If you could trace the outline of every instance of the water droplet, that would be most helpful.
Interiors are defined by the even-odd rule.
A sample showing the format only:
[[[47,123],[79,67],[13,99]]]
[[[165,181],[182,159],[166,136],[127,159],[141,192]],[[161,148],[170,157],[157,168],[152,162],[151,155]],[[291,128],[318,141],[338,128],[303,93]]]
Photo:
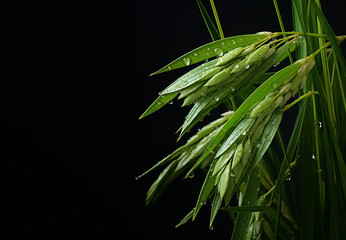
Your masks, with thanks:
[[[157,105],[161,105],[162,103],[161,102],[157,102]]]
[[[234,92],[235,90],[235,88],[233,87],[231,87],[231,91]]]
[[[210,225],[209,230],[213,230],[214,228],[215,227],[211,226]]]
[[[291,172],[290,169],[287,175],[285,180],[288,181],[292,180],[291,179]]]
[[[215,97],[215,100],[218,101],[219,101],[219,97]]]
[[[248,133],[245,131],[241,134],[244,136]]]
[[[187,176],[190,178],[194,178],[195,175],[194,172],[191,173]]]
[[[168,69],[171,70],[171,66],[167,66]]]
[[[278,63],[274,64],[273,67],[277,67],[280,63],[279,61]]]
[[[277,83],[273,83],[272,86],[273,88],[277,88],[278,87]]]
[[[222,44],[224,47],[225,43],[226,42],[221,42],[221,46]]]
[[[183,61],[185,65],[189,65],[191,61],[189,57],[185,57],[184,56]]]
[[[223,54],[223,50],[220,48],[215,48],[214,51],[217,56],[222,56]]]
[[[170,101],[169,104],[172,105],[173,103],[173,101]]]
[[[316,155],[314,154],[312,154],[312,159],[316,159]]]
[[[230,172],[230,176],[233,177],[235,177],[235,173],[232,169]]]
[[[200,128],[196,131],[200,132],[202,130]]]
[[[196,52],[193,53],[194,56],[198,56],[198,53]]]
[[[207,49],[209,52],[211,50],[208,46]]]
[[[316,124],[318,128],[322,128],[323,126],[322,122],[318,121],[314,123]]]
[[[245,68],[248,69],[249,69],[250,65],[248,63]]]

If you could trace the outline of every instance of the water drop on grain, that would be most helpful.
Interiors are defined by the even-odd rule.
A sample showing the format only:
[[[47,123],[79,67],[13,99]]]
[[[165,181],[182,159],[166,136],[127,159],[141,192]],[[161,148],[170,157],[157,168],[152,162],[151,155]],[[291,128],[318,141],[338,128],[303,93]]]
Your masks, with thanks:
[[[183,61],[185,65],[189,65],[191,61],[189,57],[185,57],[184,56]]]
[[[217,56],[222,56],[223,54],[223,50],[220,48],[215,48],[214,51]]]

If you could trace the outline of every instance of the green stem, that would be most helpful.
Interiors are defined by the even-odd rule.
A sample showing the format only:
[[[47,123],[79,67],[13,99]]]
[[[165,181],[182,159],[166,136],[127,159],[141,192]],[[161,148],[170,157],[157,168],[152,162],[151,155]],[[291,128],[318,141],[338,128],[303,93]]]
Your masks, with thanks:
[[[216,8],[216,7],[213,0],[210,0],[210,2],[213,12],[215,19],[218,29],[220,36],[221,39],[225,38],[224,37],[224,35],[221,25],[218,15]]]
[[[277,5],[277,0],[273,0],[273,1],[275,8],[279,23],[280,27],[282,32],[285,32],[285,30],[281,15],[278,4]],[[288,49],[288,54],[290,62],[291,65],[293,63],[293,59],[290,52],[289,51]],[[282,35],[285,37],[286,37],[286,35]]]
[[[305,94],[301,96],[297,99],[292,102],[292,103],[285,105],[284,109],[283,107],[283,112],[287,111],[288,110],[299,102],[305,98],[312,96],[314,94],[318,94],[318,92],[314,91],[310,91]]]
[[[324,213],[323,199],[324,199],[323,195],[322,180],[321,172],[322,172],[320,160],[320,154],[319,135],[320,133],[318,128],[316,127],[314,127],[314,133],[315,137],[314,137],[316,149],[316,155],[313,155],[313,158],[317,160],[317,166],[318,178],[319,188],[320,202],[321,212]],[[318,122],[319,120],[317,117],[317,110],[315,96],[312,96],[313,114],[314,123]],[[314,86],[312,86],[313,88],[314,90]]]

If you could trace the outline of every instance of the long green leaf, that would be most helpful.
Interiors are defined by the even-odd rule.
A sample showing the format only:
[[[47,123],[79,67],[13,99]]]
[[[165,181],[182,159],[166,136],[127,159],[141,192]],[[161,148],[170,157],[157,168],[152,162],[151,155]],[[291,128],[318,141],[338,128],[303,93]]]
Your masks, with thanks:
[[[267,37],[269,33],[258,33],[256,34],[240,35],[222,39],[206,44],[191,51],[183,55],[170,63],[159,70],[151,74],[152,75],[157,74],[176,69],[190,65],[215,57],[220,56],[229,51],[238,47],[244,47],[252,44],[262,40]]]
[[[236,221],[232,234],[232,240],[245,239],[250,226],[251,216],[252,216],[252,212],[248,211],[249,212],[240,212],[237,217]],[[254,171],[249,177],[249,179],[246,185],[246,189],[244,195],[244,199],[242,205],[243,206],[250,206],[255,204],[258,197],[258,189],[260,185],[260,179],[257,174],[256,175]]]
[[[203,4],[201,1],[202,0],[197,0],[197,3],[202,16],[206,26],[213,41],[215,41],[220,39],[220,35],[216,27],[208,13]]]
[[[321,10],[317,5],[315,1],[311,1],[311,5],[314,11],[318,17],[323,28],[323,29],[327,35],[328,38],[331,44],[335,54],[339,62],[344,75],[345,77],[346,75],[346,61],[343,55],[337,40],[334,32],[330,26],[327,20],[323,14]]]
[[[164,95],[160,95],[149,107],[139,118],[140,119],[141,119],[155,112],[174,99],[179,93],[180,92],[175,92],[168,94]]]

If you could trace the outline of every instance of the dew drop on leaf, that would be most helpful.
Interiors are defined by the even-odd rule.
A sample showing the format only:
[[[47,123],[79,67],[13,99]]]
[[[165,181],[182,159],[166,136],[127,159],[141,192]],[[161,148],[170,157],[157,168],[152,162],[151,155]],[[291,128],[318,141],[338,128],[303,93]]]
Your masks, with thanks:
[[[215,48],[214,51],[217,56],[222,56],[223,54],[223,50],[220,48]]]
[[[183,61],[185,65],[189,65],[191,61],[192,60],[188,57],[184,57],[183,60]]]

